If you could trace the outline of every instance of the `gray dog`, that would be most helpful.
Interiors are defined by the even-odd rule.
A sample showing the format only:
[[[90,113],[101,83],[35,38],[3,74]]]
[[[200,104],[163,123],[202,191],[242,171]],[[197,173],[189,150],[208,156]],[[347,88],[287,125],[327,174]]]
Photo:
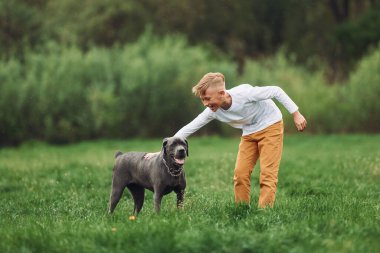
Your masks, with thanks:
[[[144,202],[145,188],[155,192],[153,196],[155,209],[158,214],[160,209],[161,200],[163,196],[173,191],[177,194],[177,207],[181,206],[183,202],[186,185],[184,166],[185,160],[188,155],[188,143],[186,139],[177,137],[172,137],[163,139],[163,144],[162,151],[156,156],[148,160],[144,158],[145,152],[129,152],[124,154],[120,151],[115,154],[116,159],[113,172],[112,185],[109,207],[109,213],[113,212],[121,197],[126,186],[128,188],[133,197],[134,203],[134,209],[133,214],[136,215],[140,212]]]

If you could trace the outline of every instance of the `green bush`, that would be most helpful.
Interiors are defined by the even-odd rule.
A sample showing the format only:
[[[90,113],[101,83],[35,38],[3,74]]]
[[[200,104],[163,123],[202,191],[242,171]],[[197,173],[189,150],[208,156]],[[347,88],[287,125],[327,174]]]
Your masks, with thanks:
[[[14,126],[16,131],[20,130],[22,139],[38,138],[56,142],[65,142],[77,140],[80,137],[88,138],[91,129],[87,129],[91,126],[91,118],[87,96],[88,80],[92,75],[86,76],[86,65],[85,59],[82,54],[78,49],[72,48],[60,50],[50,48],[45,54],[36,54],[32,53],[27,56],[24,64],[18,63],[20,70],[14,70],[7,73],[1,73],[8,79],[2,85],[3,90],[8,93],[15,88],[18,90],[16,95],[11,94],[6,98],[11,100],[12,113],[17,122]],[[4,117],[5,120],[12,118],[12,114]],[[7,136],[9,129],[4,132]]]
[[[201,112],[203,107],[199,100],[191,94],[191,88],[207,72],[223,72],[226,77],[227,89],[242,83],[262,86],[273,85],[280,86],[297,104],[308,121],[308,132],[315,133],[373,132],[379,132],[380,92],[380,49],[363,59],[346,84],[327,85],[322,72],[311,72],[302,67],[296,65],[281,53],[272,58],[261,61],[247,61],[243,74],[238,77],[235,64],[221,56],[217,60],[206,48],[189,46],[183,37],[167,37],[160,39],[146,32],[137,42],[113,49],[91,48],[85,52],[76,47],[62,48],[54,44],[48,45],[42,53],[28,52],[22,61],[13,59],[0,61],[0,144],[15,144],[27,140],[35,139],[58,143],[64,143],[95,138],[158,137],[172,135]],[[214,133],[228,135],[239,133],[226,125],[215,122],[201,130],[205,133]],[[289,132],[296,132],[291,116],[280,104],[284,116],[286,129]]]
[[[373,53],[364,58],[359,64],[357,70],[351,75],[347,85],[344,90],[342,96],[345,100],[342,100],[342,113],[346,116],[343,122],[347,131],[364,132],[364,131],[371,132],[379,132],[380,128],[380,59],[380,45]]]
[[[24,63],[14,60],[0,63],[1,97],[1,112],[0,116],[1,132],[1,144],[8,144],[30,139],[40,139],[56,143],[72,142],[84,139],[98,138],[170,136],[200,112],[200,102],[191,93],[191,88],[207,71],[222,71],[232,78],[236,75],[236,66],[226,60],[214,61],[205,49],[198,47],[190,47],[182,37],[155,38],[148,32],[135,43],[121,48],[108,49],[92,48],[84,53],[76,47],[60,48],[53,44],[47,47],[44,53],[30,53],[26,55]]]
[[[1,143],[6,144],[13,144],[21,141],[25,136],[26,130],[22,124],[22,114],[20,111],[20,106],[19,101],[22,100],[21,96],[22,96],[20,87],[22,84],[22,72],[23,70],[21,64],[17,61],[11,60],[6,62],[0,62],[0,131]]]

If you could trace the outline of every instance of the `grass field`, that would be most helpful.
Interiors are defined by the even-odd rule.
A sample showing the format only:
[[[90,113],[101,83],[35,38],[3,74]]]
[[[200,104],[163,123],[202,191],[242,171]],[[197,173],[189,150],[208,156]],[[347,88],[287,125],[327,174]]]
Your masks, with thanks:
[[[252,204],[250,209],[234,206],[232,176],[239,139],[205,138],[190,138],[190,156],[186,165],[186,174],[188,184],[184,210],[175,209],[175,194],[164,196],[161,215],[153,213],[152,192],[146,191],[147,198],[140,216],[134,222],[127,219],[134,207],[130,195],[126,191],[113,216],[107,215],[107,207],[110,190],[114,151],[118,150],[127,151],[159,151],[162,140],[95,141],[66,146],[54,146],[37,143],[26,144],[20,147],[0,149],[0,252],[237,252],[380,252],[380,135],[314,136],[300,134],[285,137],[284,152],[279,175],[279,186],[276,205],[273,209],[260,210],[256,208],[259,191],[258,181],[259,167],[255,168],[252,178]]]

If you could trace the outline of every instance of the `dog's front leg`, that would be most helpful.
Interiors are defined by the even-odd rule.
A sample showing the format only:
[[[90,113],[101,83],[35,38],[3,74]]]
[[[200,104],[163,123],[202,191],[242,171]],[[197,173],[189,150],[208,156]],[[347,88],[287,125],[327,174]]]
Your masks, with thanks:
[[[177,208],[181,208],[183,207],[184,197],[185,190],[183,189],[178,189],[180,190],[176,191],[177,197]]]
[[[158,215],[160,212],[160,208],[161,202],[163,195],[161,191],[155,190],[154,193],[153,197],[155,210]]]

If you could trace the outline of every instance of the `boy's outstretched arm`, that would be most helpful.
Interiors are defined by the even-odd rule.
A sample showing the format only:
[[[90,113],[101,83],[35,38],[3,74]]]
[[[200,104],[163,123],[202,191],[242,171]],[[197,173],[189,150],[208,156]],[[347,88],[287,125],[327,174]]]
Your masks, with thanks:
[[[192,134],[211,121],[214,118],[211,116],[211,112],[207,107],[202,113],[198,115],[195,119],[185,126],[178,131],[174,136],[179,136],[185,138]],[[153,153],[148,153],[143,157],[148,160],[160,154],[160,152],[157,152]]]

